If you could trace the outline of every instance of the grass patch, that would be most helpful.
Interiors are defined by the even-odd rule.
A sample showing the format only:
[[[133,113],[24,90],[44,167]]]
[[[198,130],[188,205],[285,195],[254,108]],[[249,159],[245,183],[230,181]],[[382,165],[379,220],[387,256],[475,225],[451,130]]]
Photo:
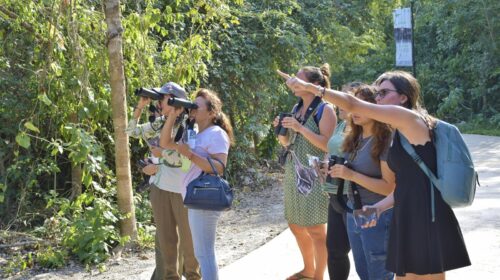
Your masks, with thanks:
[[[493,125],[487,124],[481,123],[483,124],[473,123],[463,123],[465,124],[461,124],[457,125],[457,126],[463,134],[474,134],[492,136],[500,136],[500,128]]]

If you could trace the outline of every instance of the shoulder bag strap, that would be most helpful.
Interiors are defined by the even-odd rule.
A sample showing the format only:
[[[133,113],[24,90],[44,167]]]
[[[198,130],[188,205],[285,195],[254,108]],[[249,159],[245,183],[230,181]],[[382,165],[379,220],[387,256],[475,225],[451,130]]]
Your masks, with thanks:
[[[216,158],[207,157],[207,159],[212,169],[213,173],[217,176],[219,176],[218,172],[213,163],[212,160],[214,160],[218,162],[222,165],[223,169],[223,178],[225,178],[227,174],[225,165],[224,164],[222,161]]]

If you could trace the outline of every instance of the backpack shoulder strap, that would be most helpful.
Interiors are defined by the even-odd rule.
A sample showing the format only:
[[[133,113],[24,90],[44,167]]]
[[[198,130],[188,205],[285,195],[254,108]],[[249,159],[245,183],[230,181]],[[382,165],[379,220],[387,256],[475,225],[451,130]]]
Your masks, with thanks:
[[[318,106],[322,103],[322,99],[319,97],[315,97],[314,99],[307,109],[307,110],[304,115],[303,122],[302,120],[302,125],[304,125],[307,121],[310,116],[314,114],[313,113],[317,111]],[[299,103],[298,106],[300,103],[299,101]],[[298,108],[297,109],[298,111]]]
[[[435,209],[434,194],[433,185],[439,189],[440,184],[437,178],[431,170],[427,166],[416,152],[404,135],[398,132],[401,144],[405,150],[411,157],[414,161],[426,175],[430,179],[431,195],[431,204],[432,222],[436,221],[435,220]]]
[[[433,183],[435,186],[439,186],[439,183],[437,178],[434,174],[427,166],[424,162],[416,152],[405,136],[400,133],[399,134],[401,143],[406,152],[411,156],[414,161]]]
[[[319,128],[319,123],[322,117],[322,116],[324,109],[325,108],[327,103],[325,102],[321,102],[318,107],[316,111],[316,112],[313,117],[316,124]]]

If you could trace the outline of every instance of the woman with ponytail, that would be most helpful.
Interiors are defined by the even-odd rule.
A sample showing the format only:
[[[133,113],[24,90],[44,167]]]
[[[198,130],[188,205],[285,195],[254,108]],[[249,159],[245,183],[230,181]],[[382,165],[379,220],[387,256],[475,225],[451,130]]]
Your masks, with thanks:
[[[318,180],[313,181],[305,193],[298,183],[300,174],[296,174],[296,169],[299,162],[304,166],[308,165],[307,154],[320,158],[323,153],[328,151],[327,144],[336,126],[336,118],[333,106],[305,92],[299,91],[294,91],[295,96],[299,97],[299,101],[292,110],[293,117],[284,117],[280,124],[289,130],[287,136],[278,136],[279,143],[286,147],[294,159],[289,158],[285,164],[284,195],[285,216],[291,231],[295,237],[302,256],[304,266],[302,270],[287,278],[288,280],[301,279],[309,279],[322,280],[326,269],[327,261],[326,236],[326,225],[328,218],[329,197],[323,192]],[[308,66],[300,69],[296,76],[309,82],[326,88],[330,87],[330,73],[328,64],[324,64],[321,68]],[[274,122],[275,128],[280,123],[277,117]]]
[[[185,196],[186,186],[203,172],[212,173],[212,168],[207,158],[208,157],[215,159],[212,162],[219,174],[223,173],[224,166],[220,162],[226,165],[230,145],[233,143],[234,139],[232,127],[227,117],[222,111],[222,103],[216,93],[207,89],[200,89],[196,94],[195,102],[198,108],[191,111],[191,115],[198,126],[198,133],[196,136],[194,149],[192,149],[185,143],[175,143],[171,136],[171,131],[176,118],[168,118],[161,134],[160,143],[163,148],[168,148],[175,149],[192,163],[183,183],[183,196]],[[215,253],[215,246],[216,226],[222,211],[213,211],[192,209],[188,209],[189,224],[191,229],[195,254],[201,268],[202,278],[208,280],[218,280],[218,268]],[[175,111],[174,115],[180,115],[184,109],[180,108]]]

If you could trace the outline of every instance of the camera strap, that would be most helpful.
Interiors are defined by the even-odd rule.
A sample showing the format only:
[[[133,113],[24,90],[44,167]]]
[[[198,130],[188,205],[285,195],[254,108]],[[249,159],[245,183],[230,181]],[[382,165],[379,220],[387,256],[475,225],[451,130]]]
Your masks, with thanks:
[[[322,98],[317,96],[316,96],[311,103],[305,113],[301,122],[300,120],[301,125],[304,125],[312,114],[317,111],[318,106],[322,103]],[[283,166],[290,154],[290,151],[292,151],[296,136],[292,136],[290,140],[290,144],[282,150],[282,151],[279,156],[279,161]],[[293,108],[291,113],[296,117],[296,115],[299,110],[303,105],[303,99],[300,99],[298,103]]]
[[[354,201],[353,202],[353,209],[350,209],[344,199],[343,193],[344,187],[343,181],[338,188],[337,193],[337,199],[341,206],[345,208],[347,212],[352,213],[353,210],[357,210],[362,209],[363,206],[361,197],[359,191],[358,185],[350,180],[349,185],[351,187]],[[349,163],[354,161],[357,156],[359,151],[363,150],[366,145],[371,141],[371,137],[360,149],[361,141],[362,143],[362,138],[360,137],[357,142],[354,150],[350,153],[349,162],[345,166],[349,168],[353,168]]]

